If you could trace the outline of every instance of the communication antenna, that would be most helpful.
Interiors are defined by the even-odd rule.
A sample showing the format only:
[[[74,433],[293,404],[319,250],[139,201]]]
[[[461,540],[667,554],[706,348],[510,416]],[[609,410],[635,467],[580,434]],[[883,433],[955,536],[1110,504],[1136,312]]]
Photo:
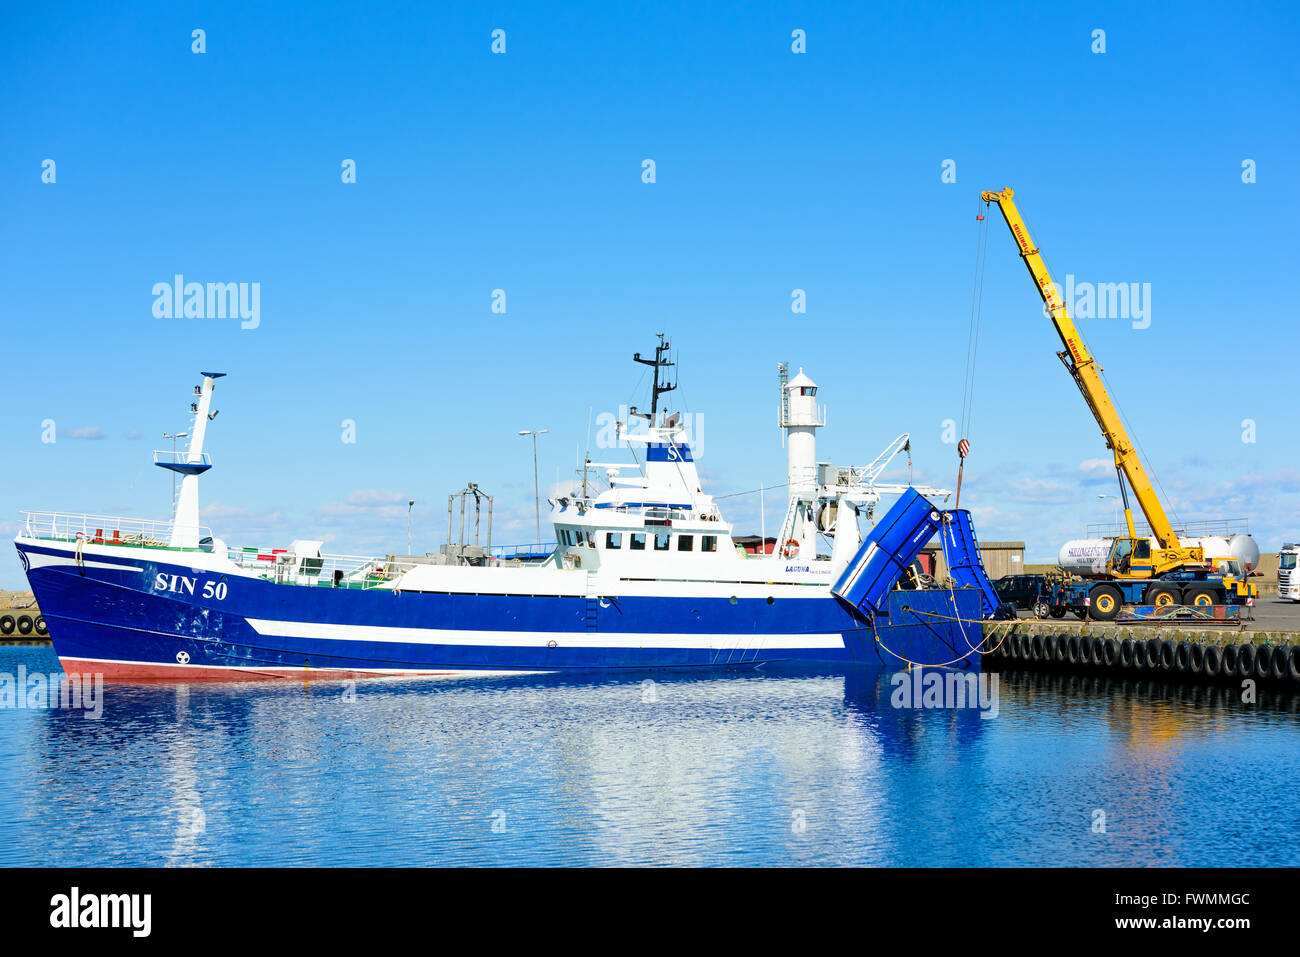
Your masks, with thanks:
[[[779,396],[778,415],[778,426],[781,431],[783,448],[785,444],[786,430],[790,423],[788,381],[789,383],[788,363],[783,361],[778,363]]]
[[[671,360],[670,352],[671,346],[665,338],[665,333],[658,334],[659,343],[656,347],[654,359],[643,358],[638,351],[633,357],[635,362],[653,367],[654,377],[652,388],[652,405],[650,414],[639,413],[633,408],[630,413],[650,420],[653,426],[658,409],[658,402],[660,395],[677,389],[677,382],[669,383],[666,370],[675,367],[676,363]],[[665,372],[661,380],[661,369]]]

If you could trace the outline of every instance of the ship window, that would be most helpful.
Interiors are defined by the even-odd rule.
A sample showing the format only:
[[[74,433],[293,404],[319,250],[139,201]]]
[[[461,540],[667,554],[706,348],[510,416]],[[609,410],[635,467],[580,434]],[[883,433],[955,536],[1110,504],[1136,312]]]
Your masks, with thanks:
[[[654,546],[654,550],[668,550],[670,546],[670,532],[663,531],[655,533]]]
[[[570,544],[568,533],[566,529],[561,529],[559,533],[560,540],[561,544],[566,545],[566,546]]]
[[[630,536],[630,550],[645,550],[646,540],[645,534],[641,533],[632,533]]]
[[[701,551],[706,552],[715,552],[717,548],[717,537],[715,536],[706,535],[701,537]]]
[[[679,551],[691,551],[693,548],[693,536],[689,535],[678,535],[677,538]]]
[[[606,535],[606,549],[622,549],[621,541],[622,537],[621,533],[615,532],[608,532]]]
[[[808,396],[812,396],[816,394],[816,387],[801,387],[801,395]]]
[[[591,548],[595,548],[595,542],[594,533],[590,531],[586,531],[586,545]]]

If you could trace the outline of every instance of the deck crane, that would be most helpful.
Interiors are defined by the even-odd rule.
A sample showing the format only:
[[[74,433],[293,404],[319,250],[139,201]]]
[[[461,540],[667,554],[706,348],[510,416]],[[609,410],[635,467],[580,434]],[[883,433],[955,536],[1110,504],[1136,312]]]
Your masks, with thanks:
[[[1254,586],[1215,574],[1200,545],[1183,545],[1171,524],[1101,378],[1101,368],[1084,343],[1014,201],[1012,188],[981,192],[985,204],[997,204],[1065,348],[1058,355],[1078,387],[1101,430],[1108,448],[1112,451],[1124,508],[1128,536],[1115,538],[1105,566],[1110,583],[1092,586],[1089,596],[1093,614],[1100,618],[1114,618],[1124,600],[1155,604],[1213,604],[1220,599],[1253,597]],[[1159,547],[1153,548],[1149,538],[1137,536],[1128,492],[1130,487]]]

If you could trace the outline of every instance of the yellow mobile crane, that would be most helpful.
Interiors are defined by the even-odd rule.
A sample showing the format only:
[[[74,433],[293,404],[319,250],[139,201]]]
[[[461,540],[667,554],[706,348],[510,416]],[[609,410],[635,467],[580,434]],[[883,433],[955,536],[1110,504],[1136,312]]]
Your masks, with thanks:
[[[1139,598],[1149,604],[1175,604],[1184,599],[1191,604],[1212,604],[1217,598],[1252,598],[1254,586],[1227,578],[1221,583],[1199,546],[1183,546],[1170,523],[1101,378],[1101,368],[1083,342],[1014,202],[1012,188],[1000,191],[985,191],[980,194],[986,204],[996,203],[1019,248],[1020,254],[1036,285],[1065,349],[1057,354],[1076,383],[1102,431],[1107,447],[1112,451],[1124,507],[1128,536],[1115,539],[1107,561],[1107,573],[1117,584],[1163,579],[1166,585],[1152,584],[1139,592],[1131,587],[1094,586],[1090,598],[1095,617],[1112,618],[1119,612],[1119,601]],[[1152,549],[1150,539],[1137,536],[1124,479],[1131,488],[1159,546]],[[1220,587],[1182,587],[1182,583],[1195,581]]]

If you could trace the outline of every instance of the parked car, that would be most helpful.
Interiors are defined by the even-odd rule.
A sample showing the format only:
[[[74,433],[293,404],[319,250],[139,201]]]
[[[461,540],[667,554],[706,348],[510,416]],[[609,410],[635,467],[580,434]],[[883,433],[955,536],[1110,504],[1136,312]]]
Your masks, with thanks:
[[[1039,603],[1050,603],[1052,590],[1046,576],[1034,574],[1004,575],[993,583],[995,590],[1001,599],[1015,605],[1017,609],[1034,610]]]

